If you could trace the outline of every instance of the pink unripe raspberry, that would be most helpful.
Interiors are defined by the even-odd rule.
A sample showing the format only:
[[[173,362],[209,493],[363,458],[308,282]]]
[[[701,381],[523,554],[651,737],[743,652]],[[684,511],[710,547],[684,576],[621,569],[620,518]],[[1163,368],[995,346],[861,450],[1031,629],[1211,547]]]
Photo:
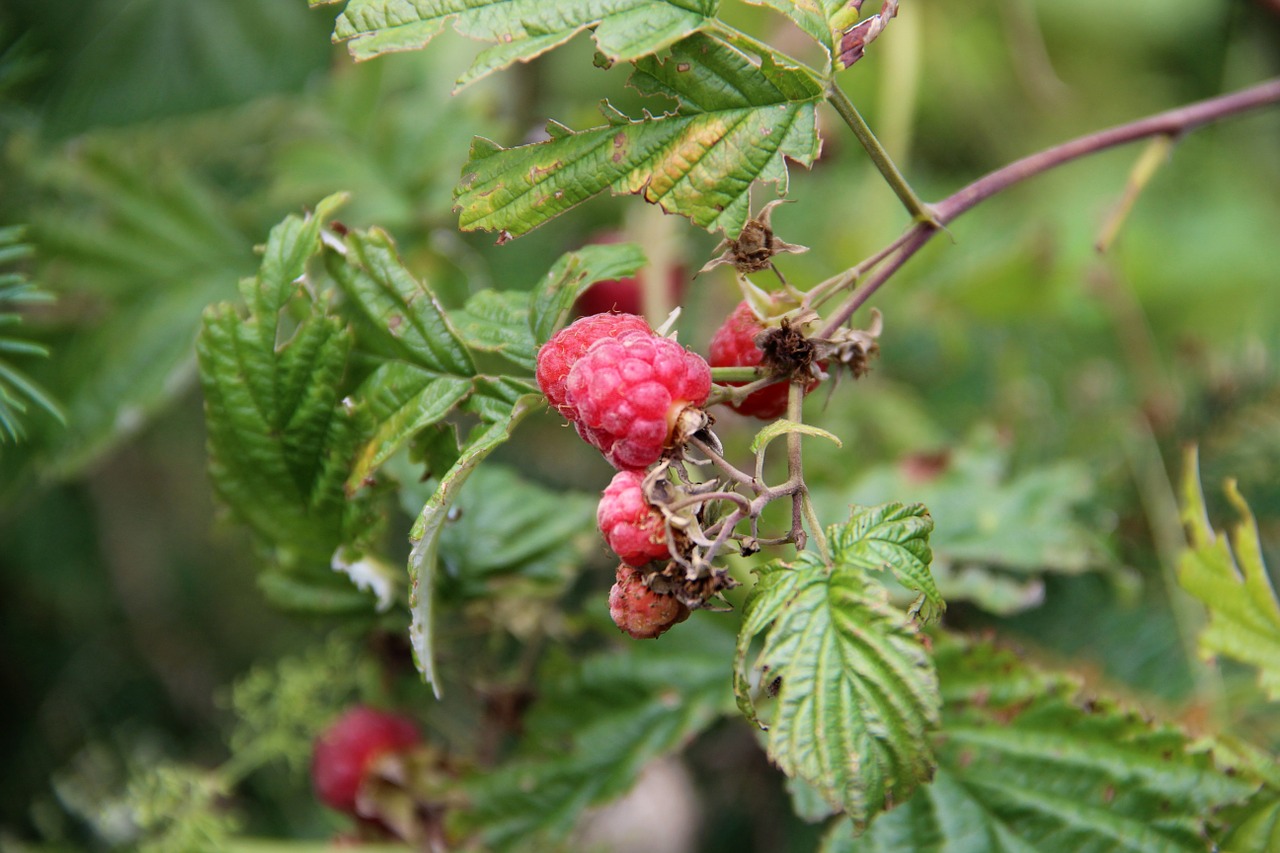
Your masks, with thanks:
[[[642,486],[645,477],[642,472],[625,470],[617,472],[604,492],[597,511],[598,526],[606,542],[624,563],[633,566],[642,566],[653,560],[665,559],[670,556],[666,535],[666,527],[661,513],[646,501]]]
[[[715,367],[756,367],[763,361],[763,353],[754,341],[766,329],[748,303],[744,300],[733,310],[713,336],[708,351],[710,364]],[[752,393],[739,402],[728,404],[741,414],[767,420],[774,420],[786,413],[789,382],[780,381]],[[819,384],[816,378],[806,385],[806,394]],[[740,386],[747,383],[737,382],[728,384]]]
[[[609,603],[611,617],[618,628],[636,639],[656,638],[674,625],[688,618],[690,610],[672,595],[655,592],[646,585],[640,573],[627,565],[620,565],[616,572],[616,580],[610,592]]]
[[[571,369],[565,385],[567,400],[576,409],[579,434],[603,452],[607,460],[618,469],[643,469],[659,459],[671,439],[681,413],[687,408],[704,405],[711,388],[710,368],[704,359],[669,339],[636,331],[597,340]]]
[[[348,814],[357,815],[357,796],[361,785],[373,765],[388,754],[406,752],[421,743],[421,737],[413,721],[405,717],[364,706],[356,706],[342,715],[319,736],[314,745],[311,772],[313,786],[318,797],[325,805]]]
[[[652,330],[642,318],[631,314],[605,313],[581,318],[552,336],[537,352],[536,382],[553,407],[570,420],[576,420],[576,410],[566,397],[565,383],[571,368],[592,345],[601,338],[617,336],[625,332],[643,332],[652,336]]]

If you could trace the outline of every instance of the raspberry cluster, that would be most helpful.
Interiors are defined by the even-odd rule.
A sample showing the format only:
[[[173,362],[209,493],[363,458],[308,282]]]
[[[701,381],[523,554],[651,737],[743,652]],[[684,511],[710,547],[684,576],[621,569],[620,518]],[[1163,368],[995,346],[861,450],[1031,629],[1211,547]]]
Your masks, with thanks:
[[[656,570],[640,571],[656,561],[670,560],[668,525],[661,511],[644,494],[645,470],[683,442],[690,424],[706,423],[701,411],[711,389],[710,367],[702,357],[655,333],[640,317],[611,313],[584,317],[554,335],[538,352],[536,380],[550,403],[573,424],[581,437],[600,451],[619,471],[604,492],[597,512],[598,526],[608,545],[622,559],[610,597],[610,613],[619,628],[635,638],[654,638],[689,615],[689,607],[670,592],[653,589]]]

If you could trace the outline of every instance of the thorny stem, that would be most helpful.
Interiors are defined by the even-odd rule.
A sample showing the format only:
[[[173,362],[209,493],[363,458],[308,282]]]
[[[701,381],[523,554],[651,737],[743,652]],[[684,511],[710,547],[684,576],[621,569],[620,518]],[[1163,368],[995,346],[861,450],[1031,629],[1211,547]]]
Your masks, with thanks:
[[[695,436],[689,436],[688,443],[697,449],[718,468],[732,480],[748,488],[757,495],[767,491],[762,482],[737,468],[725,459],[705,442]]]
[[[982,177],[928,208],[932,214],[932,219],[916,221],[889,251],[893,255],[836,309],[816,337],[826,338],[846,322],[886,280],[946,225],[984,200],[1023,181],[1071,161],[1138,140],[1160,136],[1177,138],[1206,124],[1280,102],[1280,77],[1236,92],[1208,99],[1077,138],[1022,158]],[[830,100],[839,108],[835,97]]]
[[[792,495],[792,524],[791,535],[796,544],[797,550],[805,550],[806,537],[803,522],[807,517],[814,538],[825,563],[830,564],[830,556],[824,534],[816,520],[808,499],[808,492],[803,476],[802,434],[793,431],[787,434],[788,484],[795,484],[795,490]],[[787,418],[796,424],[803,423],[803,404],[806,388],[805,383],[793,381],[789,384]]]
[[[847,95],[833,81],[828,88],[827,100],[850,128],[866,150],[879,171],[917,223],[938,224],[935,213],[919,198],[906,180]]]

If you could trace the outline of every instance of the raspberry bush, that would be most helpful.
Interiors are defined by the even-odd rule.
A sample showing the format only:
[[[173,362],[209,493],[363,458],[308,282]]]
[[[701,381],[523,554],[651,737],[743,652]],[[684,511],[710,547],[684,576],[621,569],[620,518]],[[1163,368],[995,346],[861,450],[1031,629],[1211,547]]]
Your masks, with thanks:
[[[758,833],[760,846],[821,850],[1275,850],[1280,788],[1272,757],[1280,738],[1258,710],[1280,698],[1280,613],[1263,559],[1263,534],[1236,486],[1207,507],[1191,451],[1176,486],[1162,472],[1185,396],[1165,386],[1123,264],[1078,275],[1090,292],[1066,298],[1047,272],[1085,215],[1064,206],[1036,240],[964,262],[998,295],[983,303],[953,283],[951,235],[979,204],[1061,166],[1135,141],[1148,144],[1097,241],[1109,247],[1161,163],[1185,156],[1170,146],[1203,126],[1280,102],[1280,82],[1268,81],[1066,141],[973,177],[1003,137],[970,115],[919,128],[929,165],[894,162],[915,122],[910,65],[923,16],[962,13],[897,3],[547,0],[543,2],[346,0],[333,31],[357,59],[414,51],[418,75],[391,81],[406,103],[394,111],[368,99],[362,75],[290,126],[290,147],[267,158],[289,174],[254,193],[279,205],[289,188],[319,186],[310,169],[350,166],[351,191],[326,196],[272,228],[236,298],[211,289],[196,345],[212,487],[227,517],[253,540],[262,597],[327,635],[313,656],[250,672],[231,693],[231,756],[220,766],[168,765],[138,773],[97,811],[99,841],[153,849],[236,849],[236,834],[278,825],[274,812],[238,820],[234,793],[265,764],[312,770],[317,834],[431,850],[611,849],[606,807],[682,761],[714,794],[673,798],[699,814],[708,851]],[[1124,593],[1157,610],[1168,641],[1140,661],[1176,658],[1194,699],[1148,715],[1100,678],[1085,683],[1060,664],[1090,642],[1105,655],[1136,639],[1138,619],[1096,616],[1092,602]],[[149,228],[190,265],[152,269],[166,283],[196,276],[222,244],[183,231],[219,209],[258,220],[180,181],[165,190],[182,215],[156,216],[137,187],[118,192],[126,234],[67,243],[113,262]],[[190,344],[190,326],[136,356],[126,380],[67,410],[84,415],[104,399],[180,381],[161,356]],[[1092,467],[1019,443],[1018,432],[1095,450],[1071,419],[1105,420],[1121,436]],[[32,409],[62,411],[21,376],[0,385],[0,440]],[[1036,45],[1017,44],[1018,80],[1030,90],[1054,91]],[[574,36],[595,48],[582,74],[545,73]],[[460,74],[453,108],[412,100],[443,73]],[[1071,332],[1055,338],[1016,319],[1034,301]],[[1132,371],[1110,373],[1097,326],[1111,325]],[[931,109],[949,109],[960,74],[922,90]],[[466,60],[436,37],[450,28],[484,44]],[[1228,406],[1248,383],[1232,374],[1201,405]],[[1130,561],[1156,565],[1154,595],[1135,593]],[[1016,643],[1057,634],[1056,656],[1019,653]],[[1150,552],[1111,546],[1111,532],[1150,534]],[[599,235],[614,205],[628,209],[624,239]],[[991,110],[1054,131],[1053,111]],[[928,201],[948,177],[943,160],[971,173],[970,181]],[[1117,516],[1108,503],[1127,488],[1146,514]],[[1010,15],[1010,31],[1035,30],[1033,4]],[[1203,654],[1236,659],[1244,676],[1209,668]],[[1227,536],[1208,522],[1226,507],[1241,519]],[[918,288],[886,288],[904,269],[923,272]],[[56,797],[72,805],[92,800],[60,779]],[[1061,337],[1080,333],[1087,356],[1063,355]],[[968,28],[932,27],[973,52]],[[883,182],[885,210],[854,170]],[[803,217],[780,196],[817,197]],[[1212,245],[1239,235],[1221,226],[1198,238]],[[977,373],[1001,390],[970,399]],[[143,416],[144,400],[114,414],[124,424]],[[321,151],[308,136],[322,123],[331,145]],[[1142,400],[1105,409],[1134,385]],[[45,169],[65,192],[72,171]],[[100,522],[129,524],[128,506]]]

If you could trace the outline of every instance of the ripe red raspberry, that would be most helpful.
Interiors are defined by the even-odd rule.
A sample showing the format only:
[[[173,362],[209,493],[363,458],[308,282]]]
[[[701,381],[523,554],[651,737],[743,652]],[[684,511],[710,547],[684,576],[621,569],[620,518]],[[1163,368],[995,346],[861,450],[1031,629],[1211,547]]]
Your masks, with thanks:
[[[348,814],[357,815],[356,799],[361,785],[373,765],[381,758],[389,754],[406,752],[422,741],[414,722],[405,717],[364,706],[356,706],[345,713],[318,737],[314,745],[311,772],[313,786],[318,797],[325,805]]]
[[[754,341],[765,329],[747,301],[742,301],[738,305],[712,337],[709,348],[709,363],[715,367],[756,367],[762,362],[763,353]],[[730,403],[731,407],[742,414],[768,420],[780,417],[786,412],[789,382],[780,381],[752,393],[738,403]],[[818,381],[815,377],[806,387],[806,394],[818,385]],[[727,383],[739,386],[747,383]]]
[[[646,332],[631,331],[596,341],[570,370],[565,386],[568,401],[576,410],[580,435],[603,452],[607,460],[618,469],[642,469],[658,460],[671,439],[680,415],[688,407],[701,407],[710,393],[710,368],[702,358],[669,339]]]
[[[599,339],[633,331],[654,334],[643,318],[629,314],[606,313],[581,318],[555,334],[538,350],[536,370],[537,383],[553,407],[570,420],[576,420],[576,408],[566,399],[565,382],[570,371],[579,358]]]
[[[640,573],[627,565],[620,565],[616,572],[616,581],[611,590],[609,600],[611,618],[618,627],[635,639],[656,638],[674,625],[687,619],[690,612],[688,608],[672,595],[658,593],[646,586]]]
[[[645,477],[641,471],[618,471],[604,492],[597,511],[598,526],[606,542],[624,563],[633,566],[642,566],[651,561],[668,558],[670,554],[666,538],[666,527],[661,513],[646,501],[642,486]]]

